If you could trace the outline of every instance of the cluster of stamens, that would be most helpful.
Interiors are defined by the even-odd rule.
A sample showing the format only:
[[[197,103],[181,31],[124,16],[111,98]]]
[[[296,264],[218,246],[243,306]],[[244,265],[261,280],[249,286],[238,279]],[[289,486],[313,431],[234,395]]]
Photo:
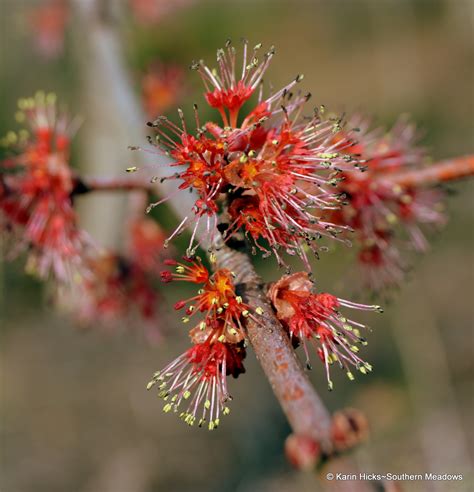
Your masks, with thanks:
[[[269,289],[268,296],[273,304],[277,316],[286,328],[293,342],[301,343],[305,352],[307,369],[311,369],[309,347],[314,349],[325,366],[329,390],[333,390],[333,382],[330,377],[330,366],[337,363],[350,380],[354,379],[351,366],[364,375],[372,370],[372,366],[358,355],[361,346],[367,345],[367,341],[361,334],[361,329],[367,329],[365,325],[347,318],[341,313],[340,308],[382,312],[380,306],[359,304],[339,298],[327,293],[319,293],[315,290],[315,286],[305,271],[284,276]]]
[[[83,266],[82,255],[91,242],[86,234],[77,228],[77,220],[71,198],[74,182],[69,163],[70,140],[77,128],[77,120],[69,123],[67,116],[58,112],[55,95],[38,92],[34,98],[21,99],[16,117],[18,121],[26,126],[17,133],[11,131],[0,141],[10,154],[7,158],[0,163],[0,180],[2,184],[2,190],[0,194],[0,225],[7,238],[7,258],[11,259],[26,251],[28,251],[27,270],[44,278],[51,276],[63,283],[70,283],[80,277]]]
[[[352,228],[359,247],[358,259],[368,284],[375,291],[381,291],[387,287],[399,285],[403,279],[406,263],[400,252],[409,249],[421,252],[428,250],[428,242],[422,230],[423,226],[438,228],[447,221],[443,211],[443,191],[438,189],[420,189],[395,183],[391,179],[397,173],[407,169],[422,168],[425,164],[425,151],[417,145],[418,133],[414,125],[401,117],[389,132],[382,129],[370,130],[370,121],[357,116],[349,121],[351,127],[357,127],[359,136],[353,145],[344,149],[347,154],[360,156],[366,163],[365,173],[344,170],[342,178],[336,185],[345,198],[346,206],[332,212],[330,219],[338,224]],[[340,137],[344,142],[344,137],[336,134],[336,142]]]
[[[158,384],[159,395],[166,402],[163,408],[165,412],[173,411],[178,413],[185,422],[192,426],[197,420],[199,426],[206,424],[211,431],[219,425],[221,415],[229,413],[227,403],[231,398],[227,388],[227,375],[236,377],[244,371],[243,362],[245,355],[245,335],[244,320],[249,317],[259,324],[258,315],[264,314],[262,310],[257,308],[254,313],[236,291],[233,273],[226,269],[218,269],[211,275],[198,256],[195,258],[184,258],[184,263],[179,263],[173,260],[164,261],[168,265],[174,267],[174,271],[166,270],[161,274],[163,282],[184,281],[202,285],[196,295],[186,300],[175,303],[175,310],[184,310],[183,323],[187,324],[192,322],[197,313],[199,318],[189,333],[194,346],[176,359],[164,369],[156,373],[148,386],[148,390]],[[184,410],[179,406],[187,401],[187,406]]]
[[[317,254],[319,247],[316,242],[324,235],[335,239],[350,228],[343,225],[336,225],[322,217],[323,212],[338,209],[341,205],[340,194],[335,190],[341,171],[354,169],[360,166],[359,158],[345,151],[353,144],[351,131],[347,131],[347,137],[335,141],[334,136],[345,126],[341,118],[327,116],[323,107],[314,108],[312,116],[304,117],[303,110],[312,95],[292,92],[304,77],[300,74],[286,86],[263,99],[261,80],[274,54],[273,49],[264,54],[262,60],[257,57],[262,45],[257,45],[251,54],[245,41],[241,73],[237,76],[236,49],[229,43],[217,53],[218,69],[211,69],[201,61],[193,64],[206,85],[205,101],[220,112],[222,125],[211,122],[202,125],[195,105],[196,135],[188,133],[182,110],[178,111],[181,122],[180,127],[163,116],[148,124],[156,131],[156,138],[149,141],[172,158],[171,167],[180,168],[162,180],[175,179],[180,182],[178,189],[196,191],[197,197],[194,206],[172,234],[169,241],[191,225],[192,233],[187,253],[192,256],[203,241],[212,245],[218,227],[225,232],[226,241],[243,233],[253,244],[255,253],[260,252],[266,257],[273,252],[281,266],[285,264],[281,251],[299,256],[309,270],[308,249]],[[257,103],[245,116],[240,115],[243,104],[249,100],[256,91],[260,87]],[[218,215],[227,212],[228,222],[218,225]],[[149,210],[170,198],[166,197],[150,205]]]

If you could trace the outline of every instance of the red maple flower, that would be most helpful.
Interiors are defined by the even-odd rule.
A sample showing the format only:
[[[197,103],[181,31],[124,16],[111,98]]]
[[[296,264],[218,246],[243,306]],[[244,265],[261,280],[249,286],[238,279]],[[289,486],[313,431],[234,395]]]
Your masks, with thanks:
[[[89,237],[77,227],[77,218],[73,207],[71,195],[73,191],[74,182],[69,163],[70,138],[74,134],[77,123],[69,123],[66,115],[57,113],[54,94],[46,96],[39,92],[35,98],[20,100],[20,112],[18,116],[26,121],[31,135],[24,129],[17,134],[10,132],[4,140],[13,151],[13,155],[0,164],[3,186],[3,192],[0,198],[0,209],[2,228],[9,238],[7,258],[13,258],[23,251],[28,251],[27,269],[43,278],[48,277],[50,273],[60,282],[70,282],[84,273],[83,253],[91,244]]]
[[[438,228],[444,224],[446,219],[442,207],[443,191],[435,189],[424,190],[405,186],[393,185],[390,180],[392,174],[408,168],[422,168],[425,164],[425,151],[417,145],[418,133],[414,125],[401,118],[390,131],[385,132],[381,129],[369,130],[369,120],[354,116],[349,126],[358,126],[360,135],[356,143],[350,147],[346,146],[344,152],[361,157],[365,163],[365,172],[343,171],[343,180],[337,183],[338,189],[344,194],[347,205],[332,213],[331,219],[339,224],[348,226],[356,231],[356,239],[360,246],[359,260],[369,284],[373,290],[380,290],[388,286],[398,285],[403,278],[403,273],[406,268],[405,261],[401,258],[400,249],[412,249],[423,253],[429,246],[422,229],[424,225]]]
[[[69,8],[65,0],[49,0],[30,10],[29,21],[30,27],[34,37],[33,47],[41,56],[48,59],[52,59],[56,58],[62,54],[64,50],[64,44],[65,32],[69,19]]]
[[[268,296],[274,307],[278,318],[288,330],[291,339],[302,343],[306,357],[306,365],[310,368],[308,345],[313,347],[325,366],[329,390],[333,390],[333,383],[330,377],[329,366],[336,362],[344,370],[350,380],[355,379],[349,367],[353,366],[359,371],[364,374],[372,369],[371,365],[361,359],[357,354],[359,350],[358,344],[367,345],[366,339],[361,336],[360,329],[366,327],[362,324],[344,317],[340,311],[340,307],[368,311],[381,311],[380,306],[372,306],[356,303],[339,298],[327,293],[317,293],[313,283],[306,272],[302,272],[284,276],[269,289]]]
[[[151,274],[156,274],[160,271],[162,266],[165,238],[165,233],[161,228],[153,219],[141,218],[132,221],[129,227],[129,235],[128,256],[143,270]]]
[[[249,60],[245,41],[241,77],[236,77],[236,56],[234,47],[229,44],[218,52],[219,70],[212,70],[202,62],[195,64],[207,87],[206,97],[208,102],[219,109],[223,120],[223,127],[211,121],[201,126],[195,107],[197,133],[195,137],[187,131],[183,114],[180,109],[181,128],[163,117],[149,124],[157,130],[159,143],[173,160],[171,166],[179,167],[179,171],[164,179],[178,179],[182,190],[194,190],[198,196],[191,214],[184,219],[169,239],[182,232],[187,225],[194,224],[187,255],[193,255],[198,245],[205,239],[206,246],[213,243],[217,227],[217,213],[227,205],[231,215],[231,224],[226,233],[227,238],[244,231],[256,244],[256,248],[266,255],[274,252],[280,264],[284,263],[279,250],[301,257],[309,269],[306,247],[317,253],[317,240],[322,236],[336,237],[349,228],[343,225],[336,226],[322,217],[322,212],[340,207],[340,196],[330,189],[336,185],[340,171],[352,169],[360,163],[356,157],[345,151],[353,145],[350,130],[343,139],[335,140],[334,134],[341,131],[343,123],[340,119],[324,117],[321,111],[315,111],[312,117],[302,118],[302,111],[311,94],[292,94],[292,88],[304,78],[299,75],[285,87],[264,99],[260,90],[256,106],[239,122],[239,113],[243,105],[253,94],[273,56],[273,49],[264,54],[261,63],[256,57],[260,46],[256,46]],[[195,246],[194,241],[201,220],[206,220],[206,229]],[[253,226],[246,218],[238,215],[242,210],[251,211]],[[151,205],[150,209],[166,200],[165,198]],[[260,239],[267,241],[269,247],[259,243]],[[232,203],[238,199],[238,207]]]
[[[158,383],[160,397],[166,401],[163,409],[166,413],[172,410],[176,412],[180,411],[179,416],[190,426],[198,420],[199,428],[208,422],[208,429],[212,430],[218,427],[220,422],[220,416],[229,414],[230,410],[226,404],[231,398],[227,386],[227,375],[235,377],[244,372],[243,361],[245,357],[245,349],[240,345],[206,341],[195,345],[173,361],[161,371],[156,372],[146,388],[150,389]],[[187,405],[186,410],[180,410],[180,404]]]
[[[164,261],[166,264],[175,266],[175,272],[167,271],[162,272],[162,281],[167,282],[175,280],[187,281],[193,283],[201,284],[201,288],[196,295],[186,300],[180,301],[174,305],[177,310],[185,309],[185,316],[181,319],[185,323],[190,322],[197,313],[204,314],[204,319],[196,324],[191,333],[192,341],[213,340],[231,343],[238,343],[244,340],[245,334],[242,322],[243,318],[249,317],[255,321],[259,322],[252,312],[250,308],[236,292],[233,273],[226,269],[219,269],[211,275],[199,258],[192,259],[184,258],[188,264],[178,263],[171,260]],[[256,313],[260,315],[260,310]]]
[[[162,272],[162,281],[167,282],[179,280],[202,285],[197,294],[189,299],[180,301],[175,304],[175,310],[184,310],[183,323],[188,323],[197,315],[200,319],[189,332],[193,347],[176,359],[164,369],[156,374],[149,384],[149,389],[159,382],[160,396],[167,400],[171,396],[170,402],[164,405],[164,411],[177,410],[181,402],[191,397],[194,392],[187,410],[179,414],[189,425],[193,425],[203,405],[202,416],[199,421],[200,426],[205,422],[209,411],[209,430],[218,426],[220,413],[229,413],[225,403],[229,398],[226,383],[226,376],[231,374],[235,377],[244,372],[243,361],[245,354],[245,332],[243,322],[246,317],[260,324],[255,314],[264,314],[260,307],[254,313],[237,293],[233,273],[226,269],[217,269],[212,275],[198,258],[185,258],[185,264],[170,260],[164,262],[170,266],[174,266],[176,270]]]
[[[142,268],[142,264],[128,257],[111,252],[106,252],[89,259],[89,265],[90,275],[86,276],[73,294],[73,309],[84,326],[100,325],[106,328],[114,326],[119,322],[124,322],[128,326],[136,326],[138,319],[148,340],[152,342],[157,342],[161,339],[158,307],[159,299],[159,293],[153,281],[153,275]]]
[[[159,115],[165,113],[174,106],[175,106],[183,91],[183,83],[184,73],[181,67],[177,65],[160,63],[156,62],[150,66],[144,75],[141,82],[142,88],[142,99],[145,110],[149,118],[155,118]]]

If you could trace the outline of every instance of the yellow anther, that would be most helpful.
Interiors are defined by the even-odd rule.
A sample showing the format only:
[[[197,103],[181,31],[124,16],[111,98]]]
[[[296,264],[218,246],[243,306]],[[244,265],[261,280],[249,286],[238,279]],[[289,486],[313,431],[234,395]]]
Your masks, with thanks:
[[[385,217],[388,223],[390,224],[394,224],[398,222],[398,218],[397,217],[394,213],[390,213],[385,216]]]
[[[164,404],[163,410],[166,414],[167,413],[172,409],[172,405],[169,403],[168,402],[165,406]]]
[[[349,380],[353,381],[354,379],[354,374],[353,376],[352,372],[348,371],[347,374],[347,378],[348,376]]]
[[[175,269],[177,273],[181,274],[185,272],[185,268],[183,266],[179,265]]]
[[[187,323],[190,321],[189,317],[183,317],[182,320],[182,322],[186,324]]]
[[[209,409],[211,404],[210,400],[206,400],[204,404],[204,407],[207,409]]]
[[[202,330],[205,330],[206,326],[206,323],[203,321],[202,320],[199,324],[199,328]]]
[[[191,393],[189,390],[186,390],[183,395],[184,400],[185,399],[188,399],[190,397]]]
[[[224,407],[223,412],[224,415],[228,415],[230,412],[230,408],[228,407]]]
[[[264,313],[263,307],[262,309],[260,306],[255,309],[255,310],[258,315],[263,315]]]

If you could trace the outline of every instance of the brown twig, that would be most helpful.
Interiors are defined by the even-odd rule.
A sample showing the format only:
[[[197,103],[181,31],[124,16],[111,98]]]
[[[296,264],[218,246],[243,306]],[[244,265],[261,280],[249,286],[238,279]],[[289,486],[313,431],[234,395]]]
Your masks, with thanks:
[[[151,182],[147,181],[142,178],[137,179],[133,176],[126,176],[108,177],[89,177],[87,176],[79,178],[77,187],[80,193],[84,193],[98,191],[123,191],[146,190],[152,190],[153,186]]]
[[[217,247],[216,255],[218,267],[227,268],[234,272],[236,276],[235,283],[244,285],[244,294],[247,303],[255,309],[260,306],[264,312],[261,323],[256,322],[250,319],[247,325],[248,338],[280,404],[291,426],[294,433],[306,435],[320,443],[324,451],[328,453],[332,452],[331,435],[331,418],[327,409],[311,384],[294,352],[287,335],[274,313],[271,306],[262,289],[262,281],[256,272],[248,255],[231,249],[226,246]]]
[[[385,174],[379,179],[385,183],[389,182],[393,185],[412,187],[425,187],[448,182],[472,176],[474,176],[474,155],[466,155],[468,156],[457,157],[441,161],[422,169],[410,170],[390,175]]]

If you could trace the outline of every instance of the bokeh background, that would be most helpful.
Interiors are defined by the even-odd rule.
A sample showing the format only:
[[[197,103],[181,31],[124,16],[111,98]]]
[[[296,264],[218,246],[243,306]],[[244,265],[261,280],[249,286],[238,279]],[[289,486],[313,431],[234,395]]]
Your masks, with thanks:
[[[313,491],[320,487],[313,475],[295,473],[284,460],[283,441],[290,430],[251,351],[247,357],[247,374],[230,384],[234,398],[232,412],[216,433],[189,427],[161,411],[161,402],[144,388],[149,376],[187,346],[187,335],[171,314],[162,318],[166,336],[160,346],[149,345],[136,325],[130,330],[80,330],[68,316],[57,312],[47,303],[44,286],[24,274],[21,262],[1,266],[1,455],[0,490],[7,492],[278,492]],[[410,113],[425,131],[423,142],[436,160],[473,151],[473,4],[468,0],[312,0],[154,1],[165,6],[156,17],[131,10],[131,5],[148,3],[116,0],[122,9],[120,28],[126,47],[129,72],[140,96],[144,74],[152,63],[173,64],[184,69],[179,105],[191,112],[193,102],[202,102],[199,77],[186,69],[192,59],[212,60],[227,37],[277,46],[277,54],[265,79],[278,87],[302,71],[315,103],[346,110],[361,110],[376,115],[377,122],[391,124],[399,113]],[[365,317],[373,329],[366,355],[376,370],[351,384],[340,376],[334,392],[322,395],[332,410],[353,405],[369,415],[372,438],[353,455],[363,471],[381,473],[464,473],[463,483],[404,483],[404,491],[472,490],[473,413],[473,284],[472,183],[452,184],[448,203],[450,222],[432,241],[432,252],[415,260],[415,268],[400,292],[387,301],[385,315]],[[0,0],[1,135],[14,126],[15,101],[40,89],[53,90],[72,111],[85,117],[74,148],[73,165],[92,173],[121,172],[133,159],[126,146],[138,143],[116,133],[107,106],[106,81],[98,81],[95,89],[85,48],[88,31],[71,13],[57,47],[42,41],[35,10],[48,1]],[[123,198],[103,196],[80,201],[84,225],[104,244],[118,246],[125,207]],[[350,275],[351,251],[340,248],[328,252],[316,265],[316,278],[324,290],[368,300]],[[162,307],[165,313],[179,293],[167,287]],[[268,279],[278,276],[271,261],[258,266]],[[320,367],[311,375],[317,387],[326,388]],[[155,216],[165,224],[173,221],[166,209]]]

